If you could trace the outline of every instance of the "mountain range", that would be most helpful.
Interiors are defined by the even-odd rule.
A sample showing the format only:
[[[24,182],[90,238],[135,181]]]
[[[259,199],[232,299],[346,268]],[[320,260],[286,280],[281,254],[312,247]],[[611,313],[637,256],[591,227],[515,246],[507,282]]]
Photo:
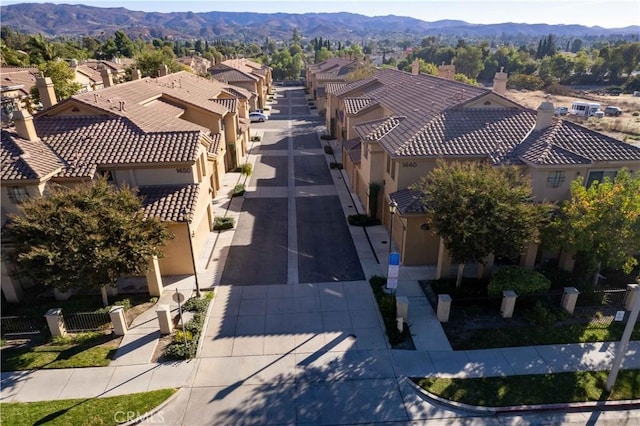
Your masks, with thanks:
[[[245,42],[264,41],[265,37],[283,40],[289,40],[295,27],[306,38],[322,37],[334,39],[357,40],[367,37],[378,38],[396,38],[403,35],[408,38],[418,38],[430,35],[454,35],[460,37],[490,37],[502,34],[525,37],[540,37],[550,34],[573,37],[604,36],[640,33],[640,26],[611,29],[573,25],[526,24],[519,23],[473,24],[457,20],[444,20],[428,22],[409,17],[391,15],[372,17],[350,13],[307,13],[303,14],[234,12],[176,12],[168,13],[133,11],[123,8],[103,8],[90,6],[43,3],[24,3],[1,7],[2,24],[25,33],[53,36],[111,35],[115,30],[123,30],[131,36],[147,38],[172,37],[237,40]]]

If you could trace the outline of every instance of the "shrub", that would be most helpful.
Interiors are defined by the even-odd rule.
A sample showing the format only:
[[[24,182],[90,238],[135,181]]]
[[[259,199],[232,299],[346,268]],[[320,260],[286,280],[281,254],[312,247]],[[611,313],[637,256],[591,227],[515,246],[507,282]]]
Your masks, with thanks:
[[[201,313],[206,311],[208,307],[210,299],[208,298],[204,298],[192,297],[185,302],[182,306],[182,309],[186,311]]]
[[[235,185],[233,191],[232,196],[243,196],[246,191],[246,189],[245,184],[241,183]]]
[[[187,342],[191,342],[193,337],[192,331],[186,330],[183,334],[182,330],[178,330],[175,335],[174,338],[174,342],[179,343],[184,343],[185,341],[185,337],[186,335],[186,340]]]
[[[558,316],[550,309],[546,307],[538,300],[533,307],[524,311],[523,316],[526,320],[535,325],[540,325],[545,327],[549,327],[559,320]]]
[[[253,165],[250,163],[244,163],[239,165],[239,169],[241,174],[247,176],[251,176],[253,169]]]
[[[226,217],[216,216],[214,219],[214,230],[221,230],[232,229],[234,226],[235,221],[233,217]]]
[[[504,290],[511,290],[520,295],[542,293],[548,291],[551,285],[551,281],[541,273],[523,268],[519,266],[506,266],[499,269],[493,276],[488,286],[488,292],[489,296],[500,296]]]
[[[328,145],[325,145],[323,148],[325,153],[328,154],[333,154],[334,152],[332,147]]]
[[[396,298],[394,294],[386,294],[383,288],[387,281],[387,277],[376,276],[372,276],[369,281],[385,324],[386,332],[390,342],[393,346],[403,340],[403,333],[400,333],[397,328],[397,321]],[[404,333],[408,334],[408,328],[406,328]]]
[[[508,80],[508,87],[513,89],[536,90],[541,89],[544,85],[544,81],[540,77],[531,75],[521,74],[515,74],[517,75],[510,76]]]
[[[348,215],[348,223],[353,226],[372,226],[380,224],[378,221],[364,214],[357,214],[353,215]]]
[[[163,353],[166,358],[176,360],[181,360],[186,359],[191,357],[190,355],[192,350],[190,349],[195,345],[188,345],[186,348],[184,343],[173,342],[165,348],[164,353]]]
[[[335,169],[342,170],[343,168],[343,164],[338,162],[332,162],[330,163],[330,167],[331,169]]]
[[[114,306],[121,306],[125,309],[123,310],[127,310],[131,308],[131,302],[129,298],[125,298],[125,299],[118,301],[117,300],[114,304]]]

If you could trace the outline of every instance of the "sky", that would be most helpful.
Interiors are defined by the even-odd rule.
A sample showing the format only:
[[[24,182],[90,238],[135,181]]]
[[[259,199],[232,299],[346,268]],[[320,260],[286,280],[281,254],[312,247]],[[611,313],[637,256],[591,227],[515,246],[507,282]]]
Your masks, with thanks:
[[[471,23],[484,24],[510,22],[521,23],[576,24],[609,28],[620,28],[632,25],[640,25],[640,1],[636,0],[401,0],[397,1],[389,0],[282,0],[276,1],[266,0],[260,1],[238,0],[225,1],[197,0],[132,0],[128,1],[98,0],[71,1],[46,1],[50,3],[82,4],[100,7],[124,7],[130,10],[165,12],[191,11],[196,12],[222,11],[267,13],[348,12],[371,16],[383,16],[387,15],[408,16],[430,22],[445,19],[461,20]],[[2,5],[21,3],[45,2],[45,0],[0,0]]]

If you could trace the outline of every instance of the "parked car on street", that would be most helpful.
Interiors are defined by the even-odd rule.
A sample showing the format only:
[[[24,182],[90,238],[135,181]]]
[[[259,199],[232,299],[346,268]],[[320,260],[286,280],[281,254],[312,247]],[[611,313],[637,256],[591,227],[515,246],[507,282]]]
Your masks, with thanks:
[[[263,113],[256,112],[252,112],[249,114],[250,122],[264,122],[268,120],[268,116],[267,116]]]
[[[604,114],[607,116],[619,116],[623,113],[622,112],[621,108],[613,106],[607,106],[604,110]]]

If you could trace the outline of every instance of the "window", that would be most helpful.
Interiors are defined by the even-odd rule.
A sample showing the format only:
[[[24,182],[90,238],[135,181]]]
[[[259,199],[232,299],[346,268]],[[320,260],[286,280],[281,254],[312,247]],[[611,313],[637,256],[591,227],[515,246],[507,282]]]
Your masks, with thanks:
[[[564,171],[553,171],[555,172],[550,172],[547,179],[547,186],[553,188],[557,188],[561,187],[564,182],[566,178],[565,173]]]
[[[588,175],[586,183],[587,188],[591,186],[594,181],[603,182],[606,177],[612,180],[616,177],[618,171],[591,171]]]
[[[15,204],[19,204],[23,201],[29,197],[28,193],[25,187],[16,187],[18,186],[9,188],[9,196],[10,200],[14,202]]]

